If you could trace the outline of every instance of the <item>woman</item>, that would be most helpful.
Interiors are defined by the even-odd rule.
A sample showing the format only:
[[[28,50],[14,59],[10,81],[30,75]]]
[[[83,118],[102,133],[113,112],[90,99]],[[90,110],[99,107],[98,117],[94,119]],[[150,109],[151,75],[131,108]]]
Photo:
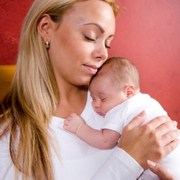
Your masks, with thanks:
[[[140,126],[144,117],[138,117],[129,124],[122,135],[122,139],[119,147],[106,151],[97,150],[89,146],[71,134],[63,130],[63,118],[67,117],[70,113],[75,112],[85,118],[91,127],[101,128],[102,120],[94,114],[91,105],[91,98],[88,93],[88,85],[92,77],[106,60],[108,55],[107,51],[113,38],[115,29],[115,16],[117,13],[117,8],[114,0],[35,0],[25,20],[21,36],[16,72],[14,78],[11,89],[2,102],[0,108],[1,119],[0,162],[0,179],[8,179],[13,177],[28,179],[60,179],[64,180],[79,179],[100,179],[101,176],[105,179],[128,179],[137,178],[147,166],[146,159],[158,160],[173,150],[177,144],[176,138],[179,131],[173,130],[176,124],[163,117],[156,118],[150,123],[144,126]],[[146,148],[143,149],[139,148],[146,143]],[[112,171],[110,167],[117,168]],[[93,118],[96,121],[88,121]],[[162,144],[163,148],[156,144]],[[163,176],[169,175],[165,172]]]

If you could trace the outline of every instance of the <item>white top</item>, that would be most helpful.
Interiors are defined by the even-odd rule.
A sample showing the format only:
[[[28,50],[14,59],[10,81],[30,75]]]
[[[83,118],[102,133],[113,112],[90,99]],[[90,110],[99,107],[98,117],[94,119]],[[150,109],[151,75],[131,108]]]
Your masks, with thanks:
[[[137,179],[143,171],[139,164],[121,149],[117,147],[111,150],[100,150],[92,147],[87,144],[81,140],[73,134],[64,130],[63,127],[63,119],[56,117],[52,117],[49,129],[50,133],[52,137],[52,159],[54,170],[54,174],[55,180],[124,180],[128,179],[130,180]],[[9,148],[9,134],[0,139],[0,180],[7,180],[14,179],[15,168],[10,157]],[[87,120],[87,124],[93,127],[98,129],[102,128],[103,118],[94,113],[91,106],[91,99],[88,94],[88,98],[86,106],[84,110],[81,114],[83,118]],[[20,172],[18,175],[18,180],[22,179]]]
[[[159,102],[149,96],[148,94],[138,93],[138,94],[118,105],[112,109],[106,114],[105,119],[105,123],[102,129],[109,129],[122,133],[124,127],[137,115],[141,112],[144,111],[146,112],[146,116],[145,123],[146,123],[156,117],[164,115],[167,115],[167,113],[162,107],[159,103]],[[180,144],[173,152],[160,161],[160,164],[164,164],[162,165],[171,171],[170,172],[174,175],[175,179],[180,180]],[[145,171],[139,179],[158,179],[158,177],[148,170],[149,171]]]
[[[144,94],[139,92],[139,93],[132,97],[128,99],[122,103],[116,106],[107,113],[105,117],[105,123],[103,127],[103,128],[110,129],[111,129],[120,133],[122,133],[124,127],[137,115],[143,111],[147,112],[146,113],[146,118],[144,123],[146,123],[156,117],[164,115],[167,116],[167,112],[165,111],[159,103],[159,102],[152,98],[147,94]]]

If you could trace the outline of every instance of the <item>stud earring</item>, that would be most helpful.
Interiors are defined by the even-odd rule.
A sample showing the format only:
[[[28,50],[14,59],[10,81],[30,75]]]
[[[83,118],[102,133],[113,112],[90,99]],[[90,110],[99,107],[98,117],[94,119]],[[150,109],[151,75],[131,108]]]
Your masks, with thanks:
[[[51,48],[50,47],[50,44],[47,40],[45,43],[46,50],[47,49]]]

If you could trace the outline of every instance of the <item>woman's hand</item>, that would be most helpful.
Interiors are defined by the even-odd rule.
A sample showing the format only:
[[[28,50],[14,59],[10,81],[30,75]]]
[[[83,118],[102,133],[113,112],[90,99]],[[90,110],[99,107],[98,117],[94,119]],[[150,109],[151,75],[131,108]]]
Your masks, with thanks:
[[[119,143],[119,147],[120,147],[136,160],[144,169],[148,168],[147,160],[150,160],[156,162],[160,160],[165,156],[171,152],[177,147],[178,143],[178,142],[177,138],[179,134],[179,130],[175,127],[177,127],[177,122],[173,121],[172,121],[167,117],[164,116],[156,118],[144,125],[142,125],[143,122],[145,117],[145,113],[143,111],[142,113],[135,117],[124,129]]]
[[[166,169],[160,165],[161,164],[155,163],[153,162],[148,160],[147,163],[150,170],[157,175],[160,179],[161,180],[174,180],[174,178],[172,174]]]

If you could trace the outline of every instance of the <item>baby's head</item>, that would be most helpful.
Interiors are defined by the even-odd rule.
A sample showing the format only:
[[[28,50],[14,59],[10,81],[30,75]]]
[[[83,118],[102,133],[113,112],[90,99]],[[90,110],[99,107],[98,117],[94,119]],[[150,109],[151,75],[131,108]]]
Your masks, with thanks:
[[[137,69],[133,63],[126,59],[118,57],[114,57],[108,59],[99,70],[98,72],[93,78],[91,82],[89,87],[93,101],[92,100],[92,105],[95,111],[99,114],[103,116],[111,109],[117,105],[123,102],[129,98],[133,96],[139,92],[139,74]]]

